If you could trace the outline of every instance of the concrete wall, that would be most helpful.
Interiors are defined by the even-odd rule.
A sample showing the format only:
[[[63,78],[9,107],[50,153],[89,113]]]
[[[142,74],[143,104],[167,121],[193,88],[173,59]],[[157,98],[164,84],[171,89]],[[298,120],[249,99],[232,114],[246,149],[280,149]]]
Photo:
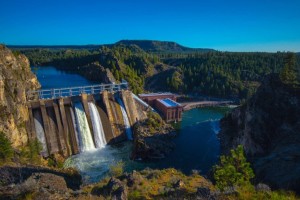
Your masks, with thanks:
[[[123,101],[129,120],[132,127],[136,122],[140,120],[135,102],[132,96],[132,95],[131,91],[126,90],[122,90],[120,94],[121,98],[121,100]]]
[[[106,110],[110,123],[111,124],[114,137],[114,142],[119,142],[126,139],[125,129],[124,122],[120,106],[115,100],[114,94],[104,91],[102,94],[103,101],[105,106]]]
[[[143,110],[139,112],[139,108],[132,96],[130,91],[123,91],[119,94],[115,94],[104,91],[101,95],[97,95],[97,100],[96,102],[93,96],[84,94],[79,97],[65,98],[54,100],[41,100],[38,102],[33,102],[28,104],[29,121],[26,125],[30,133],[30,139],[36,138],[34,119],[32,108],[40,110],[42,118],[43,126],[45,133],[47,148],[50,155],[58,153],[65,157],[79,153],[79,150],[76,137],[76,132],[71,115],[71,109],[73,109],[73,102],[81,101],[88,120],[93,139],[94,137],[91,117],[88,106],[88,102],[91,101],[95,103],[99,113],[105,134],[106,140],[109,143],[119,142],[127,139],[125,129],[124,121],[120,106],[114,97],[120,97],[124,104],[131,125],[134,125],[137,121],[145,118],[146,116]]]
[[[107,113],[106,113],[104,104],[102,100],[97,100],[96,103],[97,108],[100,115],[101,120],[104,132],[105,132],[105,138],[107,142],[108,143],[112,143],[114,138],[114,134],[113,133],[111,124]]]

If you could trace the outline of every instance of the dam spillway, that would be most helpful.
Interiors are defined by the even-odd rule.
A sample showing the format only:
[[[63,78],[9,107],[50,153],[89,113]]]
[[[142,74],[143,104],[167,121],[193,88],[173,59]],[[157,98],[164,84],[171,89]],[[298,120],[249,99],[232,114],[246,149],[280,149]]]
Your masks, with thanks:
[[[76,122],[76,126],[78,135],[79,146],[80,148],[80,152],[83,152],[96,149],[95,148],[95,147],[92,137],[88,122],[85,112],[81,103],[79,102],[74,105],[75,109]]]
[[[88,104],[90,113],[91,113],[92,124],[94,133],[95,143],[96,148],[104,148],[107,142],[106,143],[105,135],[102,124],[99,112],[98,111],[95,104],[93,102],[89,102]]]
[[[133,140],[132,132],[131,130],[129,121],[128,116],[126,112],[125,107],[123,103],[119,97],[117,100],[118,104],[119,103],[123,117],[124,124],[127,138],[129,140]]]
[[[131,91],[127,90],[113,91],[105,91],[99,93],[89,94],[81,94],[77,96],[55,98],[53,99],[42,99],[28,102],[29,118],[27,125],[29,130],[31,129],[30,139],[34,139],[33,135],[36,134],[36,138],[39,140],[43,147],[41,154],[46,157],[52,154],[59,153],[65,157],[83,152],[105,147],[105,145],[133,139],[131,129],[136,122],[141,119],[145,119],[147,110],[137,110],[141,107],[140,103],[133,98]]]

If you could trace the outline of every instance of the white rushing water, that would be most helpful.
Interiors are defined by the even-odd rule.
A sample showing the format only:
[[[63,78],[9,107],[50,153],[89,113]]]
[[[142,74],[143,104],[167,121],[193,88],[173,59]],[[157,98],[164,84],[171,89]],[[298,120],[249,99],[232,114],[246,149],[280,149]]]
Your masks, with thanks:
[[[95,148],[91,133],[89,127],[86,115],[83,108],[82,104],[80,102],[74,104],[75,109],[76,123],[77,130],[79,134],[77,134],[81,137],[78,137],[79,141],[80,148],[80,152],[86,152],[84,151],[94,150]]]
[[[38,111],[36,111],[33,113],[34,117],[34,121],[36,132],[37,137],[38,141],[42,144],[42,150],[41,154],[44,156],[48,156],[47,146],[46,143],[45,134],[42,124],[42,120],[41,113]]]
[[[123,117],[124,122],[125,126],[126,133],[128,141],[129,140],[133,140],[132,133],[130,126],[129,120],[127,114],[125,110],[125,107],[123,103],[120,98],[117,98],[117,100],[120,106]]]
[[[104,148],[107,142],[106,141],[104,132],[100,116],[96,106],[93,102],[88,102],[88,105],[91,116],[92,123],[94,136],[95,142],[96,149],[97,148]]]
[[[121,144],[123,145],[116,147],[118,148],[108,145],[104,148],[100,149],[96,149],[95,151],[91,151],[85,152],[78,154],[72,156],[67,159],[64,164],[64,168],[73,167],[80,171],[84,183],[93,183],[97,182],[101,179],[109,175],[109,169],[117,163],[121,161],[127,160],[131,163],[134,163],[134,161],[130,160],[129,157],[132,147],[131,142],[128,141]]]

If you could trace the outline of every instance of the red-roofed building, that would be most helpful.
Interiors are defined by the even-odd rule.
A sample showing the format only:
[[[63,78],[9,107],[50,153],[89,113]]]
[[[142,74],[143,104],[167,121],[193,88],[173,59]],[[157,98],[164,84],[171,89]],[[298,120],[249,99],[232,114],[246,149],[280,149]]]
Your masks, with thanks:
[[[168,92],[164,93],[157,93],[143,94],[139,94],[139,96],[142,100],[146,102],[160,113],[165,121],[167,122],[180,121],[182,120],[182,114],[183,108],[180,104],[176,102],[176,95]]]

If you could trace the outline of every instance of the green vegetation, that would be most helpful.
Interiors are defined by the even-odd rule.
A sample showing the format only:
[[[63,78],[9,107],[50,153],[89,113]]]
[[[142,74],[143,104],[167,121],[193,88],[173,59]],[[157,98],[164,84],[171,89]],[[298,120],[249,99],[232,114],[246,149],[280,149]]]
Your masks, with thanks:
[[[50,167],[58,168],[62,169],[64,164],[64,161],[63,160],[58,158],[53,155],[52,155],[48,157],[47,160],[47,165]]]
[[[151,91],[160,90],[169,90],[177,93],[203,95],[217,97],[247,99],[254,93],[265,75],[273,72],[279,73],[284,65],[287,53],[244,53],[222,52],[207,50],[199,50],[186,48],[170,43],[163,43],[152,41],[122,41],[117,44],[84,49],[68,49],[64,48],[60,49],[54,48],[18,49],[28,57],[32,65],[52,65],[61,69],[78,73],[93,81],[103,82],[100,74],[103,74],[99,66],[103,67],[110,70],[118,82],[125,78],[128,81],[132,91],[135,93],[140,93],[147,89]],[[288,69],[285,76],[291,76]],[[92,64],[97,62],[97,66]],[[298,55],[295,60],[299,59]]]
[[[36,138],[35,140],[29,141],[27,145],[23,147],[22,147],[20,155],[20,162],[23,164],[34,164],[38,165],[41,164],[41,160],[40,151],[42,150],[42,146],[38,140]]]
[[[229,156],[224,156],[224,155],[220,157],[220,164],[214,167],[214,178],[216,182],[216,186],[222,191],[231,187],[238,187],[243,186],[250,185],[250,180],[255,177],[252,168],[251,170],[250,163],[246,162],[246,158],[244,154],[243,148],[240,144],[235,150],[231,150],[231,155]]]
[[[0,132],[0,165],[2,165],[7,162],[12,160],[10,159],[12,159],[14,155],[14,151],[11,145],[11,143],[4,133],[2,132]]]
[[[18,57],[21,53],[21,52],[17,50],[18,51],[12,51],[13,55],[16,57]]]
[[[151,111],[149,112],[148,113],[148,117],[145,122],[147,125],[147,126],[152,134],[157,132],[162,127],[164,123],[161,117],[158,113],[155,113]]]
[[[215,190],[214,186],[208,181],[203,177],[198,174],[194,174],[190,176],[186,176],[181,172],[175,169],[169,168],[170,169],[156,170],[146,169],[139,172],[132,172],[133,185],[128,186],[128,199],[155,199],[163,197],[174,192],[176,188],[181,190],[187,196],[192,195],[196,192],[198,187],[206,187],[212,190]],[[92,189],[88,188],[88,190],[94,191],[102,191],[97,193],[100,195],[104,195],[104,199],[109,199],[109,193],[106,192],[106,186],[110,179],[106,178],[97,183]],[[121,177],[120,176],[120,180],[126,185],[128,180]],[[181,182],[180,186],[176,183],[179,181]]]
[[[170,56],[164,59],[164,63],[177,66],[178,70],[182,77],[182,83],[175,81],[169,81],[167,83],[173,91],[179,91],[183,93],[191,93],[211,96],[226,97],[236,97],[242,99],[247,99],[254,93],[260,82],[265,75],[274,72],[279,72],[283,64],[285,53],[241,53],[219,52],[210,52],[206,53],[190,54],[186,57],[182,58],[176,58],[176,55],[168,55]]]
[[[16,154],[14,154],[14,150],[11,145],[11,143],[8,138],[7,138],[3,132],[0,132],[0,165],[10,163],[13,158],[17,160],[22,164],[34,164],[38,165],[41,164],[41,159],[40,152],[42,148],[41,145],[37,139],[32,141],[29,141],[27,145],[21,148],[19,152],[16,152]]]
[[[117,177],[122,175],[123,173],[124,163],[121,161],[118,162],[114,165],[110,166],[109,173],[111,176]]]
[[[243,200],[264,199],[283,200],[287,199],[292,200],[297,199],[294,193],[279,191],[256,190],[254,186],[250,184],[244,184],[239,187],[233,192],[226,191],[222,193],[218,192],[216,187],[209,181],[197,173],[194,173],[188,176],[175,169],[170,168],[168,169],[159,170],[145,169],[139,172],[135,171],[129,174],[117,177],[123,185],[126,185],[128,199],[164,199],[165,197],[177,199],[196,199],[198,189],[201,188],[209,192],[206,197],[207,199],[211,194],[213,199],[235,200],[238,199]],[[90,192],[94,195],[98,195],[100,199],[110,199],[111,197],[110,191],[107,186],[110,178],[105,178],[98,183],[92,186],[86,186],[82,189],[87,192]],[[113,190],[118,190],[117,185]]]
[[[296,56],[294,53],[288,53],[285,60],[285,64],[281,72],[280,73],[280,77],[282,81],[286,84],[288,84],[294,86],[294,87],[300,84],[300,73],[299,64],[297,67],[297,63]]]

